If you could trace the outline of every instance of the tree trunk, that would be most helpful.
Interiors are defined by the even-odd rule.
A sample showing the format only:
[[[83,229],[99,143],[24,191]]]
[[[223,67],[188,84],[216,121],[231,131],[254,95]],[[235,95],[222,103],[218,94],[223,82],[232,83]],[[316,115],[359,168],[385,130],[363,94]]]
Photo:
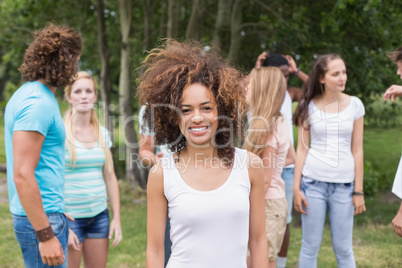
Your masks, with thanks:
[[[96,0],[97,23],[98,25],[98,36],[99,52],[101,60],[100,90],[101,94],[101,108],[103,105],[104,115],[104,122],[105,126],[109,131],[110,137],[113,142],[114,128],[109,119],[109,109],[111,89],[112,85],[111,80],[110,68],[109,59],[110,55],[107,43],[106,32],[105,20],[104,15],[104,4],[103,0]]]
[[[162,0],[161,3],[161,8],[162,14],[160,18],[159,32],[159,36],[160,38],[164,38],[167,37],[167,15],[168,10],[167,6],[166,1]]]
[[[151,0],[143,0],[144,28],[144,29],[143,50],[149,50],[151,46],[152,36],[151,30],[152,20],[152,7],[150,1]]]
[[[233,0],[220,0],[218,6],[217,19],[216,19],[214,35],[213,36],[213,40],[214,44],[220,48],[223,54],[228,48],[226,44],[229,44],[230,32],[230,17],[232,4]]]
[[[233,63],[235,62],[237,58],[238,52],[241,46],[241,35],[240,31],[242,20],[242,9],[244,1],[240,0],[236,0],[233,6],[231,18],[231,30],[230,47],[228,55],[228,60]]]
[[[186,31],[186,39],[190,39],[199,40],[200,38],[202,22],[201,23],[202,15],[201,17],[202,13],[203,0],[193,0],[193,3],[191,16],[188,23]]]
[[[170,38],[176,38],[178,34],[178,27],[179,9],[180,5],[179,4],[179,0],[168,0],[168,14],[167,33],[167,37]]]
[[[132,17],[132,0],[119,0],[119,4],[120,22],[122,38],[121,55],[121,61],[119,83],[119,96],[120,114],[121,114],[125,137],[126,153],[126,178],[132,187],[134,187],[136,181],[141,188],[145,189],[146,182],[140,171],[137,143],[138,139],[134,127],[134,120],[131,102],[132,101],[131,78],[130,62],[131,56],[131,46],[130,42]]]

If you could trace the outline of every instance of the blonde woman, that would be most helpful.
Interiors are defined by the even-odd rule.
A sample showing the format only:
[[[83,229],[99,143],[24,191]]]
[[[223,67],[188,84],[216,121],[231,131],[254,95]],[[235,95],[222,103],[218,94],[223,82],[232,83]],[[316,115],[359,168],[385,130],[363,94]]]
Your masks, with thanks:
[[[119,190],[116,176],[114,170],[110,149],[111,143],[107,130],[99,124],[94,107],[98,94],[95,81],[87,72],[79,72],[72,85],[65,87],[65,98],[70,104],[70,108],[65,115],[64,121],[66,129],[65,177],[66,175],[65,194],[66,212],[76,220],[69,222],[70,233],[68,243],[68,261],[69,267],[79,267],[82,255],[84,260],[84,267],[106,267],[109,239],[114,235],[113,247],[117,246],[122,239],[122,235],[120,219],[120,211]],[[109,225],[109,215],[107,207],[107,196],[109,196],[113,214],[113,218]]]
[[[286,161],[289,148],[293,148],[290,144],[290,137],[287,123],[280,112],[281,107],[285,97],[287,86],[286,80],[280,69],[273,67],[264,67],[262,68],[253,70],[250,75],[250,82],[248,87],[247,96],[249,107],[249,124],[248,134],[244,146],[245,149],[256,154],[262,158],[264,166],[265,188],[266,233],[269,248],[268,252],[269,256],[269,267],[276,267],[276,260],[282,244],[285,233],[287,222],[288,207],[285,196],[285,185],[284,181],[281,177],[283,167],[288,164]],[[292,157],[288,158],[294,158],[294,150],[291,150]]]

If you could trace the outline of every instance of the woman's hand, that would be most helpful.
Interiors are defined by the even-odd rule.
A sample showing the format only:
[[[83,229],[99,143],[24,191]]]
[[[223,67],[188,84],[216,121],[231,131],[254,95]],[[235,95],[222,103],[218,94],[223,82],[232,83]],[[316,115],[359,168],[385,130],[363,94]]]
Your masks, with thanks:
[[[392,102],[397,98],[395,97],[402,96],[402,86],[398,85],[393,85],[387,89],[384,94],[384,100],[387,101],[390,97]]]
[[[108,238],[111,239],[112,239],[114,233],[114,240],[112,244],[113,247],[116,247],[122,240],[123,239],[121,226],[120,219],[115,219],[115,218],[111,221],[110,226],[109,234]]]
[[[353,198],[353,204],[355,208],[354,216],[355,215],[360,214],[366,211],[364,196],[362,195],[354,195]]]
[[[79,240],[75,233],[70,229],[69,228],[68,244],[68,248],[76,251],[80,251],[80,245]]]
[[[300,189],[294,189],[294,206],[295,210],[303,214],[307,214],[306,213],[303,209],[303,203],[305,207],[308,208],[308,204],[304,194],[302,193]]]

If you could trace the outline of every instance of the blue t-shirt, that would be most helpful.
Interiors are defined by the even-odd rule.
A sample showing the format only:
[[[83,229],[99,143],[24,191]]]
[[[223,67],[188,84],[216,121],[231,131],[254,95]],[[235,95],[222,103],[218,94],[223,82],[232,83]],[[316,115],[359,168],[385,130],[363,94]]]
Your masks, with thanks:
[[[64,168],[65,130],[62,118],[57,101],[54,94],[43,84],[35,81],[36,82],[28,82],[21,86],[13,95],[7,104],[5,112],[5,143],[7,166],[7,178],[10,206],[11,213],[18,215],[27,216],[20,202],[14,181],[13,166],[13,131],[37,131],[45,137],[42,147],[38,164],[35,170],[35,175],[40,191],[42,199],[44,211],[47,213],[57,212],[64,213]]]

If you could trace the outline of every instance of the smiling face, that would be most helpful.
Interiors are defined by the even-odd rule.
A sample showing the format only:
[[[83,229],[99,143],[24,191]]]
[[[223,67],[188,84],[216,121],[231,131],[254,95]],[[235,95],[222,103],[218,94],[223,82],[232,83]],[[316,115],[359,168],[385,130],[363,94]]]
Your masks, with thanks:
[[[210,145],[214,134],[216,132],[218,125],[218,108],[214,97],[211,91],[206,86],[196,83],[188,86],[183,90],[182,99],[180,107],[181,113],[180,131],[185,137],[188,145]]]
[[[71,104],[75,111],[84,112],[92,110],[97,98],[97,94],[94,87],[95,86],[92,80],[88,78],[81,78],[76,80],[71,87],[71,94],[67,97],[67,101]]]
[[[347,79],[346,68],[345,64],[344,64],[343,60],[338,58],[339,59],[334,59],[329,61],[327,64],[327,71],[324,76],[320,79],[320,83],[324,84],[325,90],[340,91],[344,91]]]

